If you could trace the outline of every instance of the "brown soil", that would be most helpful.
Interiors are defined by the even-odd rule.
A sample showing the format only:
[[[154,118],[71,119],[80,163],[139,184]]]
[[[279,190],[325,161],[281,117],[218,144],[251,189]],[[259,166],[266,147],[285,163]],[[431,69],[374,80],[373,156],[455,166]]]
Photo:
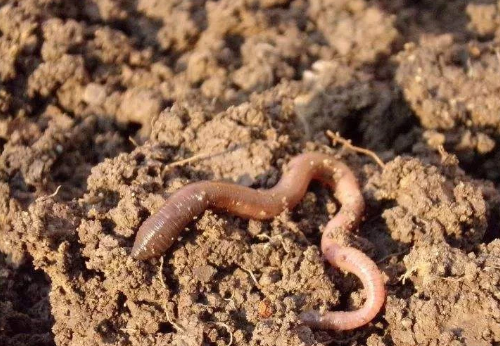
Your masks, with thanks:
[[[500,63],[500,1],[271,0],[165,1],[151,0],[0,0],[0,345],[332,345],[500,345]],[[129,256],[138,225],[161,205],[170,193],[188,183],[202,179],[223,179],[253,187],[269,188],[279,180],[282,166],[295,154],[313,150],[331,153],[346,161],[360,177],[368,212],[359,232],[359,246],[376,261],[384,274],[388,290],[386,307],[373,322],[355,331],[340,333],[312,330],[300,322],[298,315],[308,308],[353,309],[363,303],[363,293],[358,281],[324,264],[318,247],[321,230],[338,206],[325,188],[314,184],[298,207],[266,223],[207,211],[161,260],[138,262]],[[357,145],[374,150],[387,163],[382,170],[368,158],[331,144],[324,130],[338,131]],[[171,163],[209,152],[218,154],[175,167]]]

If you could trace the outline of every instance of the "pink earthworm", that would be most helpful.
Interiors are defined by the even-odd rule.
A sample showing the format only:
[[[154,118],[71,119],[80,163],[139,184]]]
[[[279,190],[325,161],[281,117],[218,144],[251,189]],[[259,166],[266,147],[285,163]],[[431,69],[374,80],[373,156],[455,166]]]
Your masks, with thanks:
[[[350,169],[343,163],[326,154],[312,152],[299,155],[291,160],[288,166],[288,170],[274,187],[266,190],[254,189],[227,182],[202,181],[189,184],[172,194],[158,212],[149,217],[139,228],[131,254],[134,259],[143,260],[162,255],[175,242],[184,228],[208,208],[229,212],[241,217],[262,220],[273,218],[286,209],[291,210],[298,204],[303,197],[311,180],[317,180],[331,187],[341,205],[340,211],[328,222],[322,235],[321,249],[327,261],[332,265],[344,271],[352,273],[360,279],[366,292],[366,301],[360,309],[352,311],[337,311],[322,313],[314,310],[303,312],[299,318],[307,325],[314,328],[336,330],[349,330],[365,325],[377,315],[384,303],[386,294],[381,272],[369,257],[357,249],[339,244],[333,239],[332,234],[339,231],[349,232],[357,228],[363,216],[365,203],[356,178]]]

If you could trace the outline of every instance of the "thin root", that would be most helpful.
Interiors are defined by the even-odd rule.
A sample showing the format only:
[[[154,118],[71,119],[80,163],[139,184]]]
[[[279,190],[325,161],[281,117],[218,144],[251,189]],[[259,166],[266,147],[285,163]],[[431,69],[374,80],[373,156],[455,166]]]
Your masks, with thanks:
[[[210,153],[199,153],[201,154],[197,154],[189,158],[180,160],[175,162],[173,162],[165,166],[167,167],[164,168],[170,168],[185,165],[195,161],[204,159],[216,154]]]
[[[214,153],[210,152],[211,153],[201,153],[194,155],[190,158],[184,159],[170,163],[165,166],[166,169],[185,165],[190,163],[208,158],[213,157],[227,153],[247,145],[250,143],[244,143],[233,148],[218,152]]]
[[[235,307],[236,305],[236,304],[233,298],[233,294],[232,292],[229,298],[223,298],[223,300],[229,303],[232,303]]]
[[[212,324],[224,327],[229,335],[229,344],[228,342],[227,346],[231,346],[233,342],[233,334],[230,329],[230,327],[226,324],[222,322],[207,322],[208,324]]]
[[[258,288],[259,286],[260,288],[260,286],[255,276],[252,271],[243,267],[239,267],[248,273]]]
[[[261,239],[267,239],[270,241],[272,241],[274,237],[278,238],[285,252],[288,254],[291,252],[285,244],[282,236],[280,235],[279,235],[272,237],[268,236],[270,235],[264,234],[258,234],[257,237]]]
[[[464,276],[460,277],[442,277],[441,279],[445,281],[458,282],[460,282],[466,279],[465,278]]]
[[[454,155],[449,153],[444,149],[443,145],[439,145],[437,148],[438,151],[441,157],[441,163],[444,165],[449,165],[451,166],[455,165],[455,166],[459,164],[457,157]]]
[[[414,267],[409,269],[403,274],[399,277],[399,281],[402,282],[403,286],[406,282],[406,278],[407,280],[412,274],[416,272],[418,268]]]
[[[382,168],[386,167],[385,166],[385,165],[378,155],[372,151],[368,149],[355,146],[348,140],[344,138],[338,133],[333,133],[332,131],[328,130],[326,132],[329,137],[331,138],[335,145],[335,141],[340,143],[346,147],[356,152],[361,153],[370,157]]]
[[[51,198],[55,197],[59,192],[59,191],[62,186],[63,185],[59,185],[56,189],[54,193],[51,194],[46,196],[42,196],[37,199],[37,201],[41,201]]]
[[[181,331],[185,331],[185,329],[181,326],[176,323],[173,319],[171,319],[167,309],[166,302],[163,306],[165,313],[167,321],[178,330]],[[164,259],[162,256],[160,259],[160,266],[158,275],[161,283],[164,288],[167,289],[167,287],[165,283],[163,277],[163,273]]]
[[[164,257],[161,257],[160,260],[160,264],[159,273],[158,273],[160,281],[162,285],[166,290],[167,288],[167,287],[164,281],[163,276],[163,275]]]
[[[185,331],[185,329],[181,326],[176,323],[173,319],[171,319],[167,309],[166,310],[166,305],[164,306],[165,312],[165,313],[167,321],[179,331]]]
[[[133,137],[129,136],[128,139],[135,147],[138,147],[139,145],[135,140]]]

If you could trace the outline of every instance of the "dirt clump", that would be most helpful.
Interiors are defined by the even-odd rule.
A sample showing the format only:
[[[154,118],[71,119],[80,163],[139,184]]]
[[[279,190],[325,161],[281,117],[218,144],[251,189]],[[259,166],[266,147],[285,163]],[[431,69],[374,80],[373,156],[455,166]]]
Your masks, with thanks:
[[[500,122],[497,116],[500,106],[497,99],[500,83],[495,77],[500,70],[499,59],[499,44],[492,42],[484,43],[472,42],[465,44],[455,43],[450,35],[444,35],[439,37],[424,39],[419,45],[409,44],[399,57],[401,62],[397,72],[396,79],[403,91],[405,97],[426,130],[423,135],[430,146],[444,145],[446,149],[457,154],[463,165],[469,165],[478,160],[482,162],[482,167],[475,172],[494,180],[498,178],[497,170],[498,152],[496,141],[500,134]]]
[[[371,178],[367,187],[376,199],[393,201],[395,205],[384,210],[382,214],[385,231],[391,235],[388,244],[394,248],[395,256],[403,258],[403,264],[389,261],[385,270],[390,276],[390,282],[398,286],[394,294],[389,295],[386,307],[386,318],[392,341],[398,345],[488,345],[497,340],[500,326],[497,314],[498,308],[498,295],[494,288],[498,283],[498,240],[486,245],[481,242],[486,231],[488,216],[497,211],[499,194],[493,189],[494,196],[488,195],[492,192],[490,183],[469,179],[457,166],[425,163],[415,158],[397,158],[386,166],[383,172]],[[388,339],[373,337],[373,345]]]
[[[0,164],[3,168],[3,197],[5,227],[2,233],[2,242],[0,247],[12,260],[17,265],[23,262],[27,254],[24,245],[24,237],[11,229],[10,225],[15,214],[37,199],[51,194],[57,190],[57,194],[64,199],[70,199],[82,194],[85,189],[85,181],[94,162],[98,162],[107,156],[113,155],[115,148],[123,147],[124,140],[113,135],[109,128],[101,127],[96,117],[88,117],[83,121],[77,122],[56,108],[48,108],[45,114],[39,118],[37,124],[28,120],[18,119],[10,122],[6,132],[9,140],[4,146],[0,158]],[[84,150],[91,147],[95,150]]]
[[[500,38],[500,2],[495,3],[491,2],[492,3],[476,4],[472,3],[468,5],[466,10],[468,15],[470,18],[469,29],[473,31],[483,37],[495,37]]]
[[[375,6],[369,6],[367,2],[363,1],[316,1],[311,1],[308,11],[308,17],[315,21],[319,32],[327,39],[330,46],[341,56],[350,59],[355,63],[366,63],[375,62],[380,56],[389,54],[394,43],[398,36],[398,32],[394,26],[395,17],[387,15]]]
[[[420,160],[399,157],[387,164],[381,175],[377,173],[369,180],[373,187],[374,197],[379,200],[385,200],[396,201],[396,206],[387,209],[381,214],[391,232],[391,238],[397,241],[410,244],[423,240],[432,243],[445,241],[462,248],[470,249],[478,244],[483,239],[487,226],[487,207],[481,189],[468,177],[463,174],[440,169],[433,165],[425,165]]]
[[[414,247],[404,259],[406,271],[402,279],[413,284],[414,294],[407,299],[390,297],[387,303],[387,320],[392,331],[392,338],[396,344],[417,345],[492,345],[499,339],[500,332],[499,305],[497,285],[500,280],[498,266],[500,262],[499,244],[497,240],[487,245],[482,245],[474,252],[467,253],[443,243],[430,246],[424,245]]]

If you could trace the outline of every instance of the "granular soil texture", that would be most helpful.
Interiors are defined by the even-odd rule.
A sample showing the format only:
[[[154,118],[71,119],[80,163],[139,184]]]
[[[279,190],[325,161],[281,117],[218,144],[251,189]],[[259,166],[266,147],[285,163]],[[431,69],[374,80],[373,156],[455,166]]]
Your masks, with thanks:
[[[84,0],[0,0],[0,345],[370,345],[500,345],[500,116],[500,1],[237,0]],[[300,321],[300,312],[310,309],[350,310],[362,305],[364,294],[357,279],[325,264],[318,249],[322,228],[339,207],[329,191],[315,183],[298,206],[265,223],[206,210],[160,260],[134,261],[129,255],[138,227],[170,194],[186,184],[203,179],[230,181],[255,188],[268,188],[276,184],[286,163],[296,154],[319,150],[344,160],[358,176],[368,208],[355,244],[377,262],[389,291],[384,310],[369,324],[349,333],[312,330]],[[331,130],[378,154],[386,164],[381,168],[368,158],[331,142],[325,130]],[[183,164],[175,164],[196,155],[203,156]]]

